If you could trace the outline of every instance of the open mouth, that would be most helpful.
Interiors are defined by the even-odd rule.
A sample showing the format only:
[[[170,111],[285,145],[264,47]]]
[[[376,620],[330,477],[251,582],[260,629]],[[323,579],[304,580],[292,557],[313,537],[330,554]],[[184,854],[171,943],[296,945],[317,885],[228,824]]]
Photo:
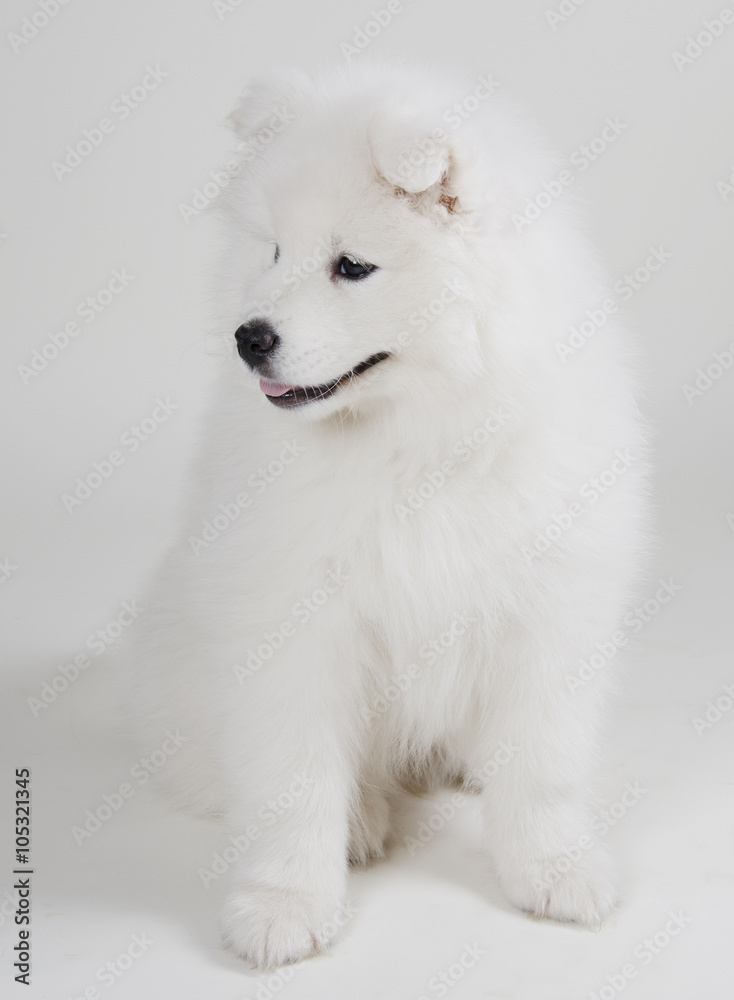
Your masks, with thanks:
[[[270,382],[264,379],[260,379],[260,389],[273,404],[285,408],[298,406],[309,402],[326,398],[334,394],[341,385],[352,380],[390,356],[388,352],[380,352],[370,357],[345,374],[330,382],[322,385],[305,387],[287,385]]]

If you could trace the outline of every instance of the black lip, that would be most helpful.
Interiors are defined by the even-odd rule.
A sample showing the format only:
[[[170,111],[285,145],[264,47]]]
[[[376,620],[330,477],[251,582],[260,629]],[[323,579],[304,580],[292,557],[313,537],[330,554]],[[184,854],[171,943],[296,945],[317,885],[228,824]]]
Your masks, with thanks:
[[[343,383],[361,374],[389,357],[389,352],[380,352],[359,363],[355,368],[329,383],[322,385],[310,387],[294,387],[281,396],[265,396],[271,403],[282,408],[290,408],[299,406],[309,402],[326,398],[334,394]]]

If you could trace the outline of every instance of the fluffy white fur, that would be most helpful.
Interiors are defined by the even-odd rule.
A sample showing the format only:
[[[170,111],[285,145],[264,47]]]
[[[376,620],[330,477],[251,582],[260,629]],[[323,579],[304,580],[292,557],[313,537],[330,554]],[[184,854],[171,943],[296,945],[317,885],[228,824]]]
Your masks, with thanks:
[[[626,336],[613,317],[575,356],[561,362],[555,346],[608,292],[565,194],[520,232],[512,218],[559,168],[519,115],[498,97],[485,98],[457,129],[443,115],[473,92],[477,82],[382,63],[309,79],[297,72],[279,72],[253,86],[231,118],[248,160],[223,197],[226,241],[218,270],[217,311],[227,349],[193,474],[184,530],[154,584],[136,646],[136,699],[144,740],[152,750],[173,726],[190,738],[159,774],[179,803],[224,816],[231,835],[259,831],[234,867],[222,928],[232,949],[261,967],[300,959],[325,946],[346,891],[348,863],[380,855],[389,830],[389,799],[400,787],[453,780],[482,791],[487,849],[510,901],[538,915],[595,924],[615,903],[614,881],[605,855],[595,848],[562,873],[557,864],[587,831],[587,788],[610,667],[574,692],[566,676],[614,632],[634,589],[646,536],[644,445]],[[235,350],[234,329],[265,314],[281,338],[270,379],[307,387],[329,382],[383,349],[392,355],[327,398],[288,411],[273,406]],[[331,262],[347,252],[380,268],[358,283],[334,279]],[[583,486],[612,466],[618,449],[633,459],[596,501],[586,499]],[[245,492],[249,502],[218,538],[197,547],[204,527]],[[253,478],[291,442],[301,453],[261,490]],[[294,630],[257,670],[251,655],[286,624]],[[448,287],[455,296],[429,323],[416,318]],[[289,805],[275,823],[263,819],[263,807],[281,794]],[[508,763],[486,769],[502,743],[518,748]],[[583,507],[569,528],[555,530],[572,502]],[[287,798],[296,777],[307,779],[306,792]],[[427,498],[417,510],[408,505],[419,486]],[[445,634],[458,615],[466,622],[449,641]],[[322,602],[305,622],[304,599]],[[544,552],[537,551],[538,534],[554,538]]]

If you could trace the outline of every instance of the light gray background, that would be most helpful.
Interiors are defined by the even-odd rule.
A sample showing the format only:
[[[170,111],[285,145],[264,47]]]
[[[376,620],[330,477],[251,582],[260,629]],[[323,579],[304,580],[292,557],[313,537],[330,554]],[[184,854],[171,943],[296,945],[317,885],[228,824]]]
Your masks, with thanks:
[[[94,984],[109,998],[351,997],[403,999],[440,995],[428,982],[475,941],[486,954],[450,991],[451,997],[539,1000],[609,997],[622,981],[625,999],[730,998],[734,709],[699,734],[691,722],[734,681],[731,615],[734,502],[732,451],[734,367],[691,403],[682,390],[734,340],[731,305],[733,195],[717,184],[734,182],[734,23],[682,71],[672,59],[724,5],[690,0],[587,0],[576,9],[572,3],[413,0],[369,46],[368,54],[405,54],[490,75],[530,108],[554,145],[567,155],[599,134],[608,115],[629,127],[574,184],[589,202],[589,226],[614,279],[636,269],[656,246],[673,255],[624,306],[629,321],[641,333],[650,377],[646,409],[658,426],[656,485],[662,539],[650,581],[673,578],[682,590],[637,636],[625,696],[610,720],[601,802],[611,807],[631,782],[646,790],[605,837],[623,869],[623,903],[600,933],[531,921],[509,909],[480,855],[475,804],[469,804],[414,858],[399,842],[436,808],[431,800],[407,802],[391,860],[352,878],[353,919],[331,956],[295,968],[291,982],[257,976],[218,948],[215,920],[223,884],[204,889],[196,873],[225,842],[220,829],[169,813],[141,787],[95,836],[78,848],[70,829],[128,777],[136,758],[111,730],[105,680],[115,656],[103,655],[35,718],[27,701],[141,590],[175,523],[182,471],[205,396],[211,348],[207,272],[212,260],[212,228],[205,212],[185,223],[179,210],[227,161],[233,142],[220,124],[250,76],[275,62],[313,67],[345,58],[341,49],[382,3],[245,0],[220,16],[207,0],[110,3],[70,0],[16,53],[10,38],[40,7],[12,0],[0,14],[3,169],[0,209],[3,351],[0,384],[4,452],[0,558],[13,568],[0,585],[4,692],[0,905],[3,995],[74,998]],[[34,832],[33,987],[13,984],[8,890],[13,882],[9,811],[14,767],[33,770]],[[114,447],[126,429],[152,414],[157,397],[170,397],[177,409],[86,503],[69,514],[60,498]],[[135,279],[27,386],[17,369],[73,318],[78,303],[105,286],[113,269],[125,268]],[[51,167],[106,115],[117,123],[100,147],[60,182]],[[110,104],[144,78],[148,63],[169,74],[125,122],[110,116]],[[154,943],[111,988],[95,980],[96,971],[144,932]],[[664,928],[670,911],[683,912],[686,926],[648,965],[633,955],[638,945]],[[554,29],[546,11],[575,11]],[[618,970],[632,961],[637,973],[626,985]]]

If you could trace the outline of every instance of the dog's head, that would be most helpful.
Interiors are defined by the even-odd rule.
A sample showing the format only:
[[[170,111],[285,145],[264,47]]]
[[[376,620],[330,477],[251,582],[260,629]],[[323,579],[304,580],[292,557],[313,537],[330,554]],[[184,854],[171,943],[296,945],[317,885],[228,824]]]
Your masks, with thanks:
[[[314,82],[300,73],[282,72],[262,81],[246,92],[230,120],[241,141],[242,167],[225,192],[230,240],[225,272],[233,317],[231,338],[245,371],[271,404],[317,420],[344,408],[359,411],[390,398],[422,396],[426,403],[438,393],[467,391],[484,362],[477,332],[478,299],[492,293],[474,274],[486,275],[486,261],[479,271],[477,234],[487,230],[486,206],[502,201],[501,185],[480,175],[482,165],[469,119],[491,100],[491,83],[486,78],[456,102],[428,77],[379,66],[365,72],[332,74]]]

